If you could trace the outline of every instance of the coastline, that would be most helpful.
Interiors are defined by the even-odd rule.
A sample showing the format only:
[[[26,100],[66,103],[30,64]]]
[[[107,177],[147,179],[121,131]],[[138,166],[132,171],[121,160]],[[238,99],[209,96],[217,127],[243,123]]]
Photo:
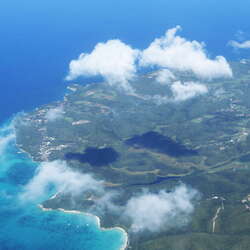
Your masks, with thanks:
[[[129,238],[128,234],[125,229],[124,229],[121,227],[117,227],[107,228],[101,227],[101,219],[97,216],[96,215],[85,212],[83,212],[76,210],[66,210],[62,208],[55,209],[49,208],[44,208],[42,204],[38,204],[38,206],[41,210],[45,212],[52,211],[59,211],[64,213],[77,214],[79,215],[80,214],[92,217],[94,218],[96,222],[98,227],[103,231],[112,230],[118,230],[122,232],[125,238],[124,243],[120,248],[119,250],[127,250],[129,245]]]
[[[112,229],[118,230],[122,232],[125,238],[124,243],[120,248],[119,250],[127,250],[129,245],[129,238],[128,234],[125,229],[124,229],[121,227],[117,227],[107,228],[101,227],[101,220],[98,216],[85,212],[83,212],[75,210],[66,210],[62,208],[54,209],[42,207],[44,206],[41,204],[36,205],[43,211],[45,212],[52,211],[60,211],[65,213],[80,214],[81,214],[92,217],[94,218],[96,222],[98,227],[103,231],[110,230],[114,230]],[[26,155],[31,161],[35,163],[39,163],[27,152],[19,145],[17,143],[15,139],[15,145],[16,147],[19,151],[19,153]],[[48,199],[52,199],[55,198],[58,194],[58,192],[51,197]],[[14,128],[14,130],[16,136],[16,132]]]

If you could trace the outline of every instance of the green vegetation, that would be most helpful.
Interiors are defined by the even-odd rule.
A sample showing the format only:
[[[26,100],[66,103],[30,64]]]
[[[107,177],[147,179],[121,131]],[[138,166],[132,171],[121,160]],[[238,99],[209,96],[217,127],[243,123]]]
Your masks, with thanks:
[[[250,63],[243,64],[239,63],[233,63],[234,79],[220,80],[207,83],[209,94],[178,103],[170,101],[159,104],[160,98],[148,98],[147,94],[172,96],[167,85],[156,84],[150,74],[142,76],[132,84],[136,91],[137,95],[127,95],[104,84],[75,85],[71,86],[63,101],[41,107],[30,113],[23,116],[21,123],[17,123],[17,143],[20,148],[27,152],[37,161],[64,159],[66,154],[83,154],[89,148],[111,148],[118,156],[116,160],[103,165],[94,166],[91,162],[72,159],[68,161],[71,167],[84,172],[91,172],[98,178],[105,180],[110,189],[118,191],[122,194],[116,202],[121,206],[135,193],[145,187],[152,191],[164,189],[168,190],[181,181],[197,189],[201,194],[200,202],[196,204],[196,209],[190,224],[185,228],[162,232],[157,234],[131,235],[131,244],[134,249],[212,250],[232,250],[249,249],[250,243],[250,212],[248,205],[250,170]],[[90,204],[85,200],[73,205],[69,201],[70,197],[58,197],[43,204],[47,207],[85,210]],[[101,214],[102,221],[105,226],[121,225],[126,228],[130,226],[125,222],[118,221],[118,216],[111,214]],[[62,118],[52,121],[45,120],[46,111],[62,105],[65,113]],[[158,136],[150,138],[150,142],[144,142],[141,138],[148,133]],[[194,80],[193,75],[177,75],[181,80]],[[175,148],[176,152],[169,151],[168,144]],[[158,148],[159,144],[167,149]]]

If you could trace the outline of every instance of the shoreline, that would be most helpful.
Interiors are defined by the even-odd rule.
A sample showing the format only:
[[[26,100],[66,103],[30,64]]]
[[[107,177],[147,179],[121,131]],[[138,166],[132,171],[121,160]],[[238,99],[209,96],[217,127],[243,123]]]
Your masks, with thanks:
[[[97,225],[102,231],[113,230],[118,230],[122,232],[125,238],[125,242],[124,243],[119,249],[120,250],[124,250],[128,249],[129,243],[129,239],[128,234],[125,229],[124,229],[121,227],[117,227],[105,228],[101,226],[101,219],[97,216],[93,214],[85,212],[83,212],[76,210],[68,210],[61,208],[55,209],[42,207],[44,206],[42,204],[38,204],[38,206],[41,210],[45,212],[52,211],[59,211],[64,213],[77,214],[79,215],[80,214],[84,215],[89,216],[95,219]]]
[[[124,243],[119,249],[120,250],[127,250],[129,245],[129,238],[128,234],[124,228],[120,227],[105,228],[101,226],[101,219],[97,216],[96,215],[85,212],[83,212],[75,210],[66,210],[62,208],[54,209],[50,208],[46,208],[41,204],[36,205],[43,211],[45,212],[52,211],[60,211],[66,213],[77,214],[81,214],[92,217],[94,218],[96,222],[98,227],[103,231],[110,230],[114,230],[112,229],[118,230],[122,232],[125,238],[125,242]],[[20,153],[26,155],[31,161],[35,163],[40,163],[36,161],[35,161],[31,155],[23,149],[22,148],[20,145],[19,146],[15,140],[15,145],[17,149],[18,149]],[[58,192],[51,197],[48,199],[52,199],[55,198],[58,194]],[[15,132],[16,134],[16,131]]]

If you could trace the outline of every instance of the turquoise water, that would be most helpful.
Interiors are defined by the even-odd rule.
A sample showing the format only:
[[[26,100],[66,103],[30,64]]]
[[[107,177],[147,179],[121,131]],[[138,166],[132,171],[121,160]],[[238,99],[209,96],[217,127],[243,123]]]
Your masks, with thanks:
[[[101,230],[98,226],[96,221],[93,217],[81,214],[71,214],[58,211],[43,211],[35,204],[31,202],[27,203],[21,202],[19,198],[23,188],[34,175],[38,164],[34,163],[23,154],[18,153],[18,149],[15,146],[15,140],[12,129],[10,125],[5,125],[0,130],[0,250],[36,250],[43,249],[92,250],[117,250],[124,244],[124,236],[122,232],[114,229],[110,230]],[[49,195],[43,199],[49,198]]]

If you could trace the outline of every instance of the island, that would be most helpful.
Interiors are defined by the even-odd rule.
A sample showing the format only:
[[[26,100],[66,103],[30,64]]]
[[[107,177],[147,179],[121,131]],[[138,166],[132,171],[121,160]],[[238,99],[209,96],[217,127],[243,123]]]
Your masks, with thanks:
[[[153,193],[163,190],[171,190],[180,183],[184,183],[199,191],[199,197],[195,203],[195,209],[188,223],[176,228],[167,227],[157,232],[146,231],[135,233],[130,231],[131,221],[125,219],[118,214],[107,209],[99,211],[93,208],[102,197],[93,190],[75,197],[75,202],[71,202],[71,195],[58,193],[41,205],[45,209],[60,209],[90,213],[100,217],[102,227],[121,227],[129,233],[129,249],[150,249],[154,250],[167,249],[181,250],[185,249],[200,250],[223,249],[248,249],[250,242],[250,221],[249,204],[250,187],[249,183],[250,173],[250,60],[239,61],[230,63],[235,77],[228,79],[219,79],[204,82],[208,88],[208,92],[183,101],[174,101],[169,86],[155,83],[155,72],[145,73],[135,78],[131,84],[135,92],[126,93],[105,83],[71,84],[62,100],[39,107],[28,113],[23,114],[15,124],[17,136],[16,141],[19,148],[26,153],[35,161],[39,162],[59,160],[66,161],[69,167],[83,173],[90,173],[98,179],[103,180],[106,190],[118,194],[114,199],[114,204],[121,208],[130,199],[144,188]],[[196,77],[191,73],[175,72],[178,81],[197,81]],[[50,111],[55,111],[55,117],[47,116]]]

